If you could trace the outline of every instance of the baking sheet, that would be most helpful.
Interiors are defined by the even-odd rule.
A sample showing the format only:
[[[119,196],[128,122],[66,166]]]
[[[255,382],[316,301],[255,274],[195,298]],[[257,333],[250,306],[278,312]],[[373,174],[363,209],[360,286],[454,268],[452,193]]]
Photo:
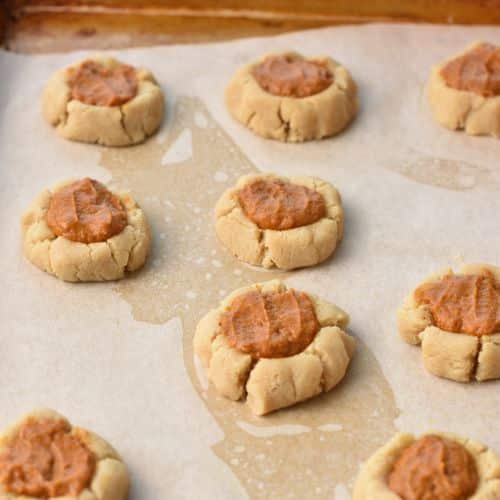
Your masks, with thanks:
[[[464,385],[432,377],[421,365],[420,350],[404,343],[397,335],[393,313],[406,293],[430,272],[465,261],[484,261],[499,265],[500,141],[445,131],[432,121],[422,91],[430,66],[479,38],[500,44],[500,29],[402,25],[372,25],[334,28],[220,44],[124,50],[112,53],[128,63],[150,67],[164,88],[168,103],[168,115],[160,132],[143,145],[117,150],[64,141],[40,118],[39,94],[52,71],[85,55],[81,53],[28,56],[0,52],[0,145],[1,301],[0,400],[2,426],[36,405],[55,407],[77,424],[97,431],[117,447],[132,471],[132,499],[199,498],[347,498],[360,463],[397,430],[419,432],[431,429],[452,431],[482,440],[500,452],[499,412],[500,386],[498,382]],[[291,285],[320,295],[346,309],[352,317],[350,331],[358,340],[359,348],[345,381],[331,393],[264,418],[252,417],[244,404],[223,400],[208,386],[193,357],[191,344],[195,322],[235,287],[280,276]],[[65,177],[92,176],[119,188],[131,189],[150,219],[154,233],[154,250],[144,270],[119,283],[67,285],[34,268],[21,256],[19,216],[39,190]],[[343,195],[346,217],[345,238],[332,259],[316,268],[286,273],[254,269],[232,259],[215,241],[210,211],[219,195],[241,175],[255,170],[271,170],[283,175],[316,174],[336,185]],[[223,87],[237,66],[269,50],[296,49],[308,55],[328,54],[347,65],[359,85],[361,110],[353,125],[335,139],[298,145],[282,144],[258,138],[230,118],[222,101]]]

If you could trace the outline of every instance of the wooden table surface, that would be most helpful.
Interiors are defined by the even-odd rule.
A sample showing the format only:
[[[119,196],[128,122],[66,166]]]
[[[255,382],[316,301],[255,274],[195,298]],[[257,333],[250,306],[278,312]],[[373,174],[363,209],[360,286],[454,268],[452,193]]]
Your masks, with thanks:
[[[0,38],[7,49],[20,52],[49,52],[88,48],[114,48],[162,44],[203,42],[282,33],[288,31],[338,24],[384,21],[400,21],[466,24],[500,24],[500,0],[251,0],[86,0],[0,0]]]

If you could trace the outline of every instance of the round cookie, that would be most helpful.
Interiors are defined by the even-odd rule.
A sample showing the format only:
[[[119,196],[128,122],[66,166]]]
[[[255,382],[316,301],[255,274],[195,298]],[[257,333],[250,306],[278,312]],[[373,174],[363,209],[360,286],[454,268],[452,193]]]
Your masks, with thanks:
[[[304,176],[287,178],[269,174],[255,174],[241,177],[233,187],[224,192],[215,207],[215,227],[218,238],[231,252],[235,257],[247,263],[270,268],[291,269],[315,265],[327,259],[334,251],[343,234],[343,212],[340,195],[332,185],[318,178]],[[247,203],[241,194],[250,190]],[[289,206],[291,200],[297,200],[296,209]],[[266,221],[266,212],[274,212]]]
[[[348,315],[339,308],[312,295],[289,288],[279,279],[238,289],[232,293],[215,309],[207,313],[198,323],[193,342],[195,354],[200,358],[210,382],[214,384],[216,391],[224,397],[236,401],[245,398],[252,412],[257,415],[263,415],[278,409],[290,406],[332,389],[343,379],[355,349],[355,340],[343,330],[349,321]]]
[[[432,68],[427,87],[427,96],[434,118],[443,126],[453,130],[462,129],[469,135],[491,135],[500,138],[500,48],[483,42],[475,42],[461,53],[450,58]]]
[[[160,125],[164,115],[164,97],[161,89],[152,74],[148,70],[133,68],[110,57],[95,55],[56,71],[49,79],[42,94],[42,113],[46,121],[55,127],[60,135],[67,139],[110,146],[124,146],[142,142],[156,131]]]
[[[37,267],[65,281],[101,281],[122,279],[126,272],[134,271],[143,266],[151,245],[150,230],[144,213],[129,193],[112,193],[96,181],[87,178],[77,181],[65,181],[50,189],[44,189],[32,203],[22,217],[21,223],[25,256]],[[74,202],[76,209],[71,209]]]
[[[105,440],[93,433],[81,428],[72,426],[65,417],[52,410],[41,409],[30,412],[0,434],[0,500],[34,500],[38,498],[48,499],[81,500],[123,500],[127,498],[129,487],[129,472],[117,453]]]
[[[227,107],[233,117],[260,136],[287,142],[299,142],[319,139],[335,135],[345,128],[356,114],[358,107],[356,86],[349,72],[339,63],[328,57],[317,57],[308,59],[294,52],[264,54],[260,59],[240,68],[231,79],[225,91],[225,99]]]
[[[424,498],[428,500],[461,500],[465,498],[472,500],[491,500],[500,498],[500,458],[483,444],[448,433],[428,433],[418,439],[408,433],[398,433],[389,442],[374,453],[363,465],[354,485],[353,500],[395,500]],[[447,467],[441,464],[442,457],[447,461]]]
[[[427,278],[411,293],[405,299],[397,312],[397,319],[399,331],[404,340],[411,344],[421,344],[423,362],[428,371],[438,376],[461,382],[480,381],[500,378],[500,268],[484,264],[467,264],[461,266],[461,273],[456,275],[450,269],[446,269]]]

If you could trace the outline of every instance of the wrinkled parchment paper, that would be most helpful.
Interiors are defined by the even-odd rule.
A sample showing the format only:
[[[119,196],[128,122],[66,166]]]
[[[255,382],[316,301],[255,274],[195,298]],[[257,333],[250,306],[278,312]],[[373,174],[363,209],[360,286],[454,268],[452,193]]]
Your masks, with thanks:
[[[160,132],[144,145],[114,150],[64,141],[41,119],[39,97],[44,82],[54,70],[85,55],[81,53],[27,56],[0,53],[0,162],[1,277],[0,426],[36,406],[54,407],[79,425],[95,430],[116,446],[130,467],[133,483],[131,499],[160,500],[168,498],[347,498],[360,463],[399,429],[414,432],[436,429],[451,431],[484,441],[500,453],[500,382],[464,385],[436,378],[423,370],[419,350],[398,339],[393,313],[406,293],[430,272],[465,261],[482,261],[500,265],[500,140],[474,138],[440,128],[432,120],[422,92],[430,66],[479,38],[500,44],[500,28],[480,28],[372,25],[334,28],[212,45],[176,46],[112,52],[126,62],[149,67],[165,89],[169,113]],[[196,320],[235,287],[276,277],[335,302],[351,314],[350,332],[357,337],[359,349],[345,381],[330,394],[262,419],[251,416],[244,404],[219,399],[204,378],[192,354],[191,341]],[[38,192],[62,178],[92,176],[119,188],[131,189],[151,220],[154,232],[154,250],[146,269],[117,284],[65,284],[31,266],[21,255],[19,215]],[[317,268],[285,273],[252,269],[232,259],[215,241],[210,211],[218,196],[242,174],[257,170],[319,176],[337,185],[343,196],[346,213],[346,237],[332,259]],[[296,49],[308,55],[329,55],[348,66],[359,86],[361,110],[354,123],[337,138],[295,146],[260,139],[230,118],[222,100],[223,87],[237,66],[268,50]]]

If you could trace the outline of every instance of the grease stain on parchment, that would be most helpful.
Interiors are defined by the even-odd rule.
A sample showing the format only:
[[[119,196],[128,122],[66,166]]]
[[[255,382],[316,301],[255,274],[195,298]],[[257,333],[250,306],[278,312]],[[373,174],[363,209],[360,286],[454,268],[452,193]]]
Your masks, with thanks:
[[[452,190],[461,191],[473,189],[479,187],[490,189],[500,187],[500,179],[491,172],[488,168],[470,163],[465,161],[433,157],[417,152],[413,150],[409,150],[404,160],[388,165],[389,169],[419,183]]]
[[[153,139],[142,145],[124,149],[102,149],[101,165],[111,171],[113,188],[130,188],[146,212],[154,233],[152,254],[143,270],[116,284],[114,289],[129,305],[136,320],[160,324],[176,316],[182,319],[184,332],[183,341],[185,366],[193,384],[224,433],[224,439],[213,446],[213,450],[232,470],[252,498],[329,498],[351,485],[360,463],[395,432],[394,421],[398,414],[392,391],[372,353],[360,342],[347,377],[334,391],[296,406],[261,418],[251,415],[246,405],[219,397],[207,382],[193,355],[192,340],[195,327],[201,316],[232,290],[250,283],[279,277],[286,278],[290,273],[262,270],[239,263],[218,245],[213,228],[212,209],[220,194],[240,176],[257,170],[213,119],[199,99],[184,97],[177,100],[174,121],[168,135],[163,140]],[[180,145],[184,142],[189,145],[184,153]],[[173,144],[175,154],[167,154]]]

